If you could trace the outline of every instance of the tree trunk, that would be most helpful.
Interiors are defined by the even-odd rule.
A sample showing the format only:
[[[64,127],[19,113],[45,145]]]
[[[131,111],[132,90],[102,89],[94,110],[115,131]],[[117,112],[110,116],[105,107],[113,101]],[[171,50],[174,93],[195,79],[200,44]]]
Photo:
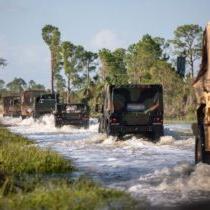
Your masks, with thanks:
[[[89,88],[89,61],[87,64],[87,88]]]
[[[67,103],[70,103],[70,75],[68,75],[67,84],[67,90],[68,88],[67,95]]]
[[[194,78],[194,68],[193,55],[191,53],[190,57],[190,61],[191,73],[192,78]]]
[[[191,66],[191,70],[192,78],[194,78],[194,64],[192,60]]]
[[[51,52],[51,91],[53,95],[54,91],[54,73],[55,67],[54,54],[52,50]]]

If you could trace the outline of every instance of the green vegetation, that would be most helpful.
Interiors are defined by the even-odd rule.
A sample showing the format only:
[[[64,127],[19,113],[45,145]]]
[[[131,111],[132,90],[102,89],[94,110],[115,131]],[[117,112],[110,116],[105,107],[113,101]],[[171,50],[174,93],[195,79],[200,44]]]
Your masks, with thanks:
[[[1,144],[0,151],[0,171],[4,174],[13,174],[17,175],[28,174],[34,174],[53,173],[51,172],[60,173],[70,171],[74,168],[70,165],[70,161],[64,159],[56,153],[48,150],[43,150],[39,148],[34,145],[29,141],[23,137],[12,134],[5,128],[0,128],[0,146]]]
[[[40,209],[57,209],[61,210],[65,209],[74,210],[81,209],[81,210],[85,209],[89,210],[100,209],[145,209],[145,206],[140,206],[126,194],[112,190],[101,188],[97,186],[91,182],[87,181],[78,181],[73,184],[63,181],[62,183],[61,181],[57,183],[49,183],[44,186],[36,186],[34,190],[30,192],[26,193],[22,193],[14,194],[0,198],[0,209],[13,209],[17,210]]]
[[[201,55],[202,35],[203,30],[201,29],[203,28],[198,25],[191,24],[189,25],[184,25],[177,27],[177,28],[174,32],[174,39],[169,41],[174,45],[175,50],[174,53],[174,54],[178,55],[182,55],[186,56],[186,61],[190,68],[190,73],[193,78],[194,76],[195,71],[194,66],[196,65],[194,65],[196,60],[200,59]]]
[[[140,206],[140,202],[136,202],[128,195],[126,193],[109,189],[105,189],[83,177],[77,178],[77,180],[71,178],[71,174],[73,168],[70,160],[66,160],[56,153],[48,150],[42,149],[33,144],[33,142],[21,136],[11,133],[6,128],[0,127],[0,209],[11,210],[46,209],[72,209],[85,209],[89,210],[96,209],[145,209],[147,204],[144,200]]]

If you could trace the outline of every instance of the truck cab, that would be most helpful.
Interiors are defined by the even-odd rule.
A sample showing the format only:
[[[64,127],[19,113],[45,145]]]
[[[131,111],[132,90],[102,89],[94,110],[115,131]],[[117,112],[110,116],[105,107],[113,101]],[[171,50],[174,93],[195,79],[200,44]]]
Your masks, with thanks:
[[[110,85],[106,87],[103,96],[102,105],[100,109],[101,114],[99,120],[99,133],[105,133],[109,136],[110,135],[121,137],[127,134],[148,134],[155,140],[159,139],[163,134],[163,93],[162,86],[158,84],[153,85],[144,85],[141,84],[137,85],[124,85],[118,86]]]

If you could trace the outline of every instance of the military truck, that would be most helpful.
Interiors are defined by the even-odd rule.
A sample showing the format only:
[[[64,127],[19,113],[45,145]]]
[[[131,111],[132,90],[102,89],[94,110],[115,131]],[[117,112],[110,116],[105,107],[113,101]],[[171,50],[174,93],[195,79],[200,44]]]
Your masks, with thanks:
[[[195,92],[198,106],[197,109],[197,123],[192,125],[192,126],[196,141],[195,142],[195,162],[197,163],[201,162],[210,164],[210,23],[208,23],[203,35],[203,40],[202,59],[200,71],[198,73],[197,77],[194,82],[193,85]]]
[[[55,125],[56,127],[60,127],[64,125],[82,126],[82,127],[87,128],[89,127],[89,106],[83,103],[62,104],[57,103],[56,108],[54,113],[55,121]]]
[[[34,107],[35,109],[35,106],[36,98],[44,94],[46,94],[46,91],[42,90],[26,90],[28,91],[23,91],[21,94],[21,115],[23,119],[27,117],[33,117],[33,116],[35,112]]]
[[[21,115],[21,107],[20,96],[16,95],[12,95],[14,96],[7,96],[3,97],[3,114],[4,118],[5,116],[18,117]]]
[[[34,118],[38,118],[46,114],[52,114],[55,110],[56,104],[60,103],[59,102],[59,95],[55,93],[51,94],[44,94],[37,97],[34,103],[33,116]]]
[[[103,99],[102,106],[96,105],[96,111],[101,112],[101,116],[99,118],[99,133],[105,133],[109,136],[111,135],[121,137],[127,134],[148,134],[154,141],[159,139],[160,137],[164,135],[163,122],[163,93],[162,86],[158,84],[150,85],[144,85],[141,84],[137,85],[123,85],[119,86],[109,85],[105,88],[103,95]]]

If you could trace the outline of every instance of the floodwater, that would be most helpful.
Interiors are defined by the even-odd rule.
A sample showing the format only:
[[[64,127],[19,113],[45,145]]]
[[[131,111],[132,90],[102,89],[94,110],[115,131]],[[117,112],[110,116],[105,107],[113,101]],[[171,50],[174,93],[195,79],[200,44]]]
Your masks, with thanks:
[[[41,147],[48,147],[62,154],[67,158],[72,159],[75,165],[80,171],[80,172],[89,176],[96,181],[101,183],[105,186],[124,190],[130,193],[136,198],[146,200],[152,206],[175,206],[183,203],[207,200],[210,198],[210,166],[205,164],[194,165],[194,138],[189,124],[165,124],[165,136],[161,138],[160,142],[155,144],[145,138],[136,136],[126,136],[125,141],[118,141],[114,138],[105,136],[97,133],[98,127],[97,119],[91,119],[90,128],[86,130],[82,128],[80,129],[69,126],[65,126],[61,128],[55,128],[53,116],[45,116],[37,121],[31,118],[23,120],[19,118],[0,118],[3,123],[10,125],[9,129],[15,133],[19,133],[35,141]]]

